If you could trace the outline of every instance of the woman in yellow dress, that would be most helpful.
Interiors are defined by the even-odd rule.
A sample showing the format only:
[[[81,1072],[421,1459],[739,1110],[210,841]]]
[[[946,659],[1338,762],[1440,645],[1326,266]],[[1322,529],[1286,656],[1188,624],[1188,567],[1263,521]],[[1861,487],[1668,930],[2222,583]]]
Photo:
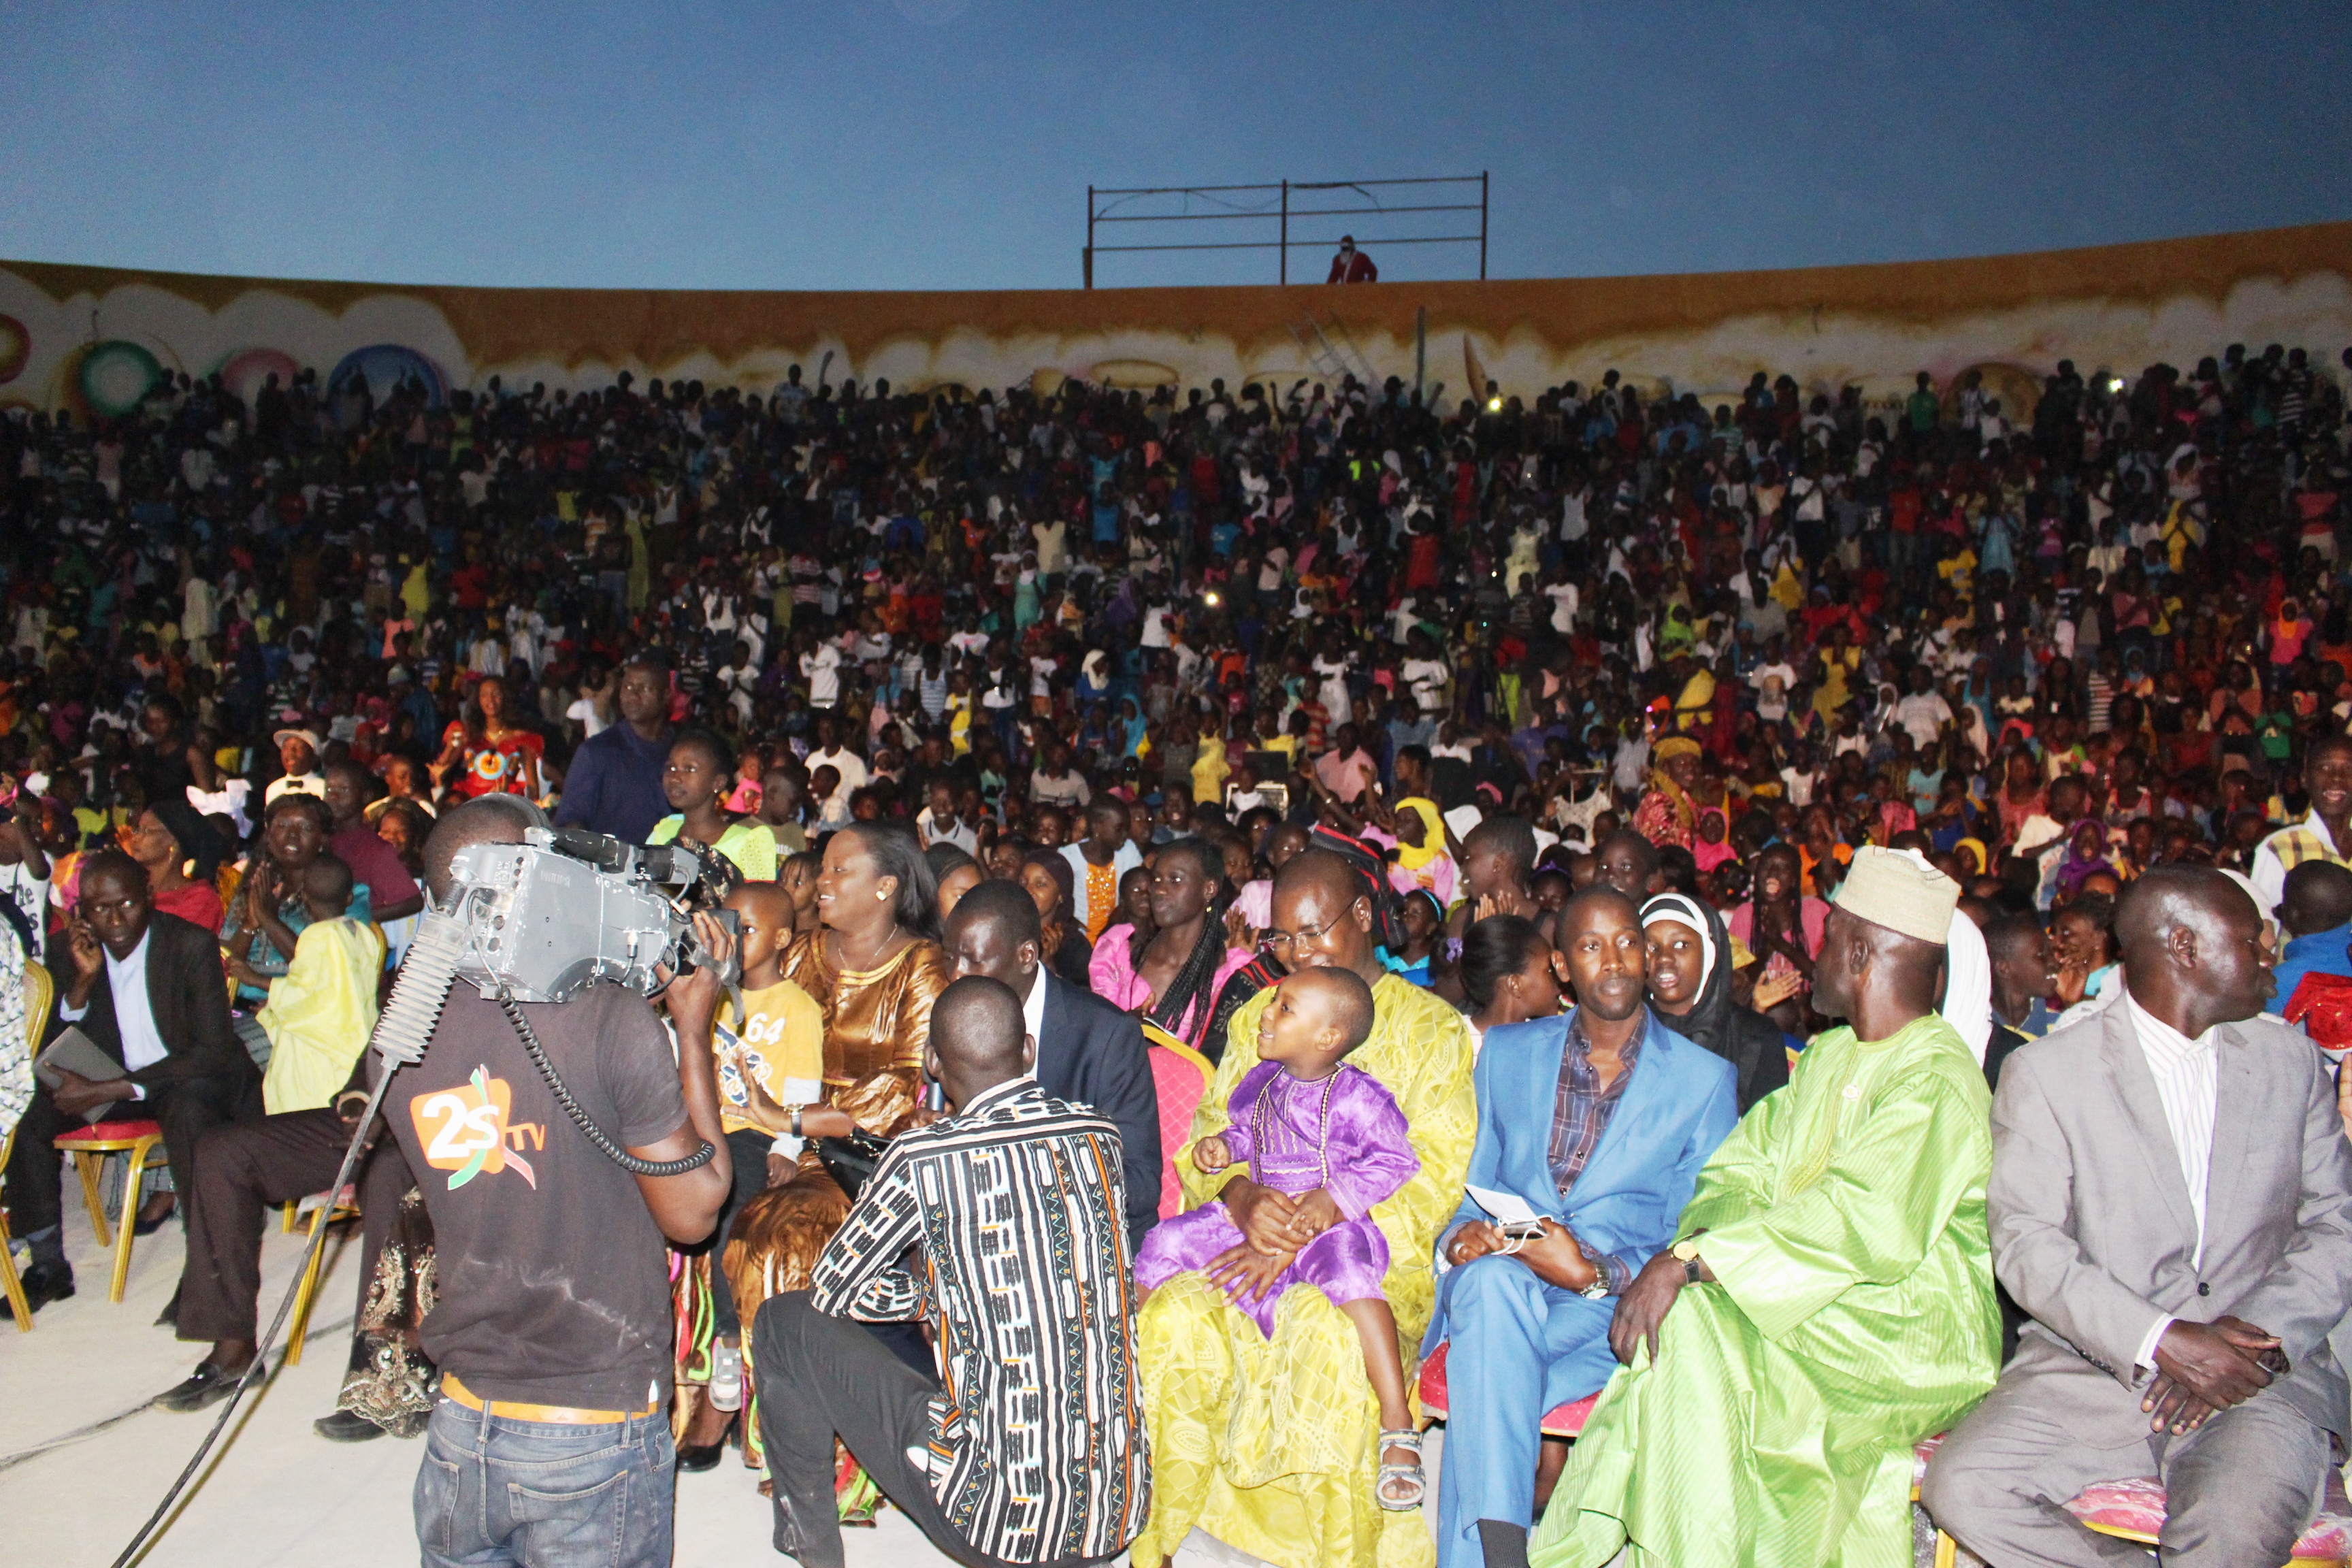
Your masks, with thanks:
[[[913,835],[878,823],[852,823],[827,840],[817,881],[818,929],[796,936],[782,961],[782,973],[817,1002],[824,1023],[823,1097],[813,1106],[799,1108],[801,1132],[809,1139],[846,1136],[856,1128],[887,1138],[910,1124],[917,1108],[932,1005],[952,978],[951,963],[937,940],[936,893],[929,867]],[[808,1145],[789,1174],[748,1202],[733,1228],[722,1263],[743,1321],[752,1322],[761,1304],[772,1295],[809,1288],[814,1263],[850,1210],[850,1199]],[[747,1464],[761,1467],[755,1403],[748,1403],[743,1427]]]

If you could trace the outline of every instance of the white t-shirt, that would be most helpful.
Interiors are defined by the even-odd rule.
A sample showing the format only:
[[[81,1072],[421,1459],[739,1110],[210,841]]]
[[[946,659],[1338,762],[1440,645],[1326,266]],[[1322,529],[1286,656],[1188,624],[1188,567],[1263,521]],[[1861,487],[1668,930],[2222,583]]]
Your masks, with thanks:
[[[823,643],[811,654],[803,654],[799,661],[801,671],[810,681],[810,701],[814,705],[830,707],[838,701],[840,693],[838,669],[843,660],[841,649],[830,643]]]
[[[574,701],[565,711],[566,719],[582,724],[584,738],[593,738],[609,726],[598,712],[593,699],[583,696]]]
[[[1895,721],[1910,733],[1916,744],[1924,751],[1937,740],[1942,725],[1950,722],[1954,716],[1948,704],[1940,694],[1931,691],[1908,695],[1895,702],[1893,715]]]
[[[1550,624],[1554,632],[1563,635],[1571,634],[1574,628],[1574,618],[1580,606],[1580,595],[1577,585],[1571,583],[1548,584],[1540,592],[1552,602]]]
[[[1412,689],[1422,712],[1438,711],[1445,706],[1443,689],[1449,673],[1448,667],[1438,661],[1424,659],[1410,659],[1403,664],[1402,673],[1408,686]]]

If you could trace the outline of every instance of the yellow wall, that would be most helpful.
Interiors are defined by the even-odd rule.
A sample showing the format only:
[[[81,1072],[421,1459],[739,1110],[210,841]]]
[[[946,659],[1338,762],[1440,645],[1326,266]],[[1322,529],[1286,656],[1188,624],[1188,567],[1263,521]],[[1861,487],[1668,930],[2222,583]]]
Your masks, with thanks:
[[[1521,395],[1616,367],[1638,381],[1706,394],[1735,392],[1755,369],[1792,373],[1811,389],[1859,381],[1874,397],[1904,390],[1921,368],[1945,381],[1970,365],[2008,366],[2037,375],[2068,356],[2086,374],[2167,360],[2185,367],[2230,342],[2303,343],[2332,362],[2352,337],[2352,222],[2035,254],[1895,265],[1643,277],[1388,285],[942,292],[510,289],[261,279],[0,261],[0,402],[89,410],[127,392],[147,363],[200,374],[226,367],[256,383],[265,368],[298,362],[328,371],[356,349],[392,343],[429,360],[452,387],[487,382],[600,385],[620,370],[766,390],[797,360],[812,381],[830,351],[829,379],[888,377],[897,386],[996,385],[1074,375],[1126,384],[1316,375],[1316,324],[1348,362],[1377,374],[1413,377],[1416,313],[1426,310],[1428,377],[1457,396],[1475,375]]]

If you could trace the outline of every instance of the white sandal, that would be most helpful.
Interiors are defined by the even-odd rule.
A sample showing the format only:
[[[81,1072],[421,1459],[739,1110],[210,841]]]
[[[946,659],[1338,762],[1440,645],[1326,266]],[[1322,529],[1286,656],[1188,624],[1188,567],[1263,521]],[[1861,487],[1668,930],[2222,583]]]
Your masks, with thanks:
[[[1377,1447],[1382,1453],[1392,1447],[1408,1449],[1416,1457],[1413,1464],[1383,1463],[1379,1464],[1375,1488],[1375,1500],[1381,1509],[1390,1511],[1411,1511],[1420,1509],[1425,1498],[1425,1479],[1419,1460],[1423,1451],[1423,1434],[1415,1428],[1381,1430]],[[1409,1482],[1410,1496],[1393,1499],[1389,1492],[1391,1482]]]

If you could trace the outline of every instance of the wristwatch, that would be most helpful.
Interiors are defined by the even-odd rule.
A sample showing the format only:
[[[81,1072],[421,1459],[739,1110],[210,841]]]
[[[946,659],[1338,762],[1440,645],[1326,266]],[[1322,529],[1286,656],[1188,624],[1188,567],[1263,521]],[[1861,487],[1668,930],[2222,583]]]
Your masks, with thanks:
[[[1586,1299],[1598,1300],[1607,1299],[1611,1294],[1608,1271],[1601,1259],[1595,1258],[1572,1233],[1570,1238],[1580,1255],[1596,1270],[1591,1283],[1579,1290],[1578,1294]]]
[[[1686,1285],[1701,1283],[1699,1257],[1700,1244],[1698,1238],[1694,1237],[1676,1243],[1671,1249],[1670,1255],[1683,1264]]]
[[[790,1121],[790,1134],[796,1138],[803,1138],[803,1112],[805,1107],[795,1105],[791,1108]]]

